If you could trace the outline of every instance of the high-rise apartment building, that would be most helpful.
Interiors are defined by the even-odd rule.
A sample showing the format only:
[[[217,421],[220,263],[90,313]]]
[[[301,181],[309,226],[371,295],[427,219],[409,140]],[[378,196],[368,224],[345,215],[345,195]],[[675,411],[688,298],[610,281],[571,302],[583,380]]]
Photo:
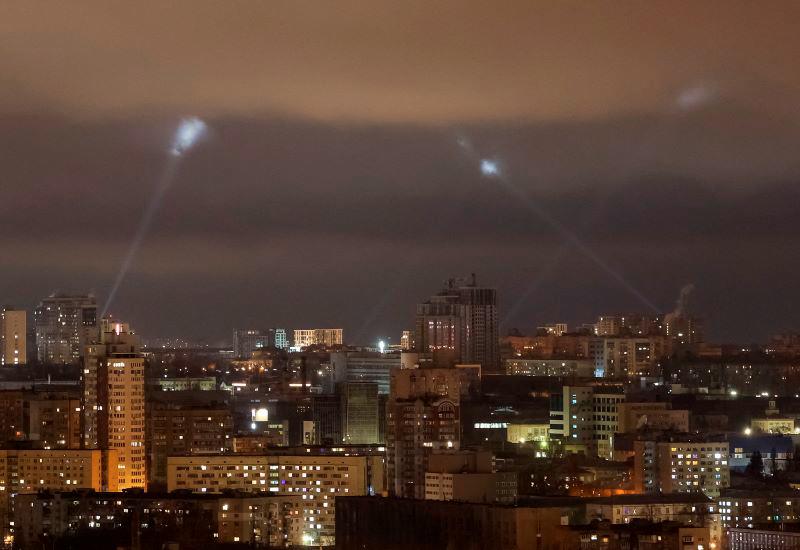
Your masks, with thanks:
[[[145,410],[144,358],[139,349],[139,339],[129,328],[127,324],[104,318],[101,323],[99,342],[87,346],[84,359],[83,377],[84,441],[85,448],[113,449],[117,451],[119,488],[146,487]]]
[[[177,400],[171,396],[170,392],[153,392],[147,403],[147,422],[146,439],[148,482],[166,486],[167,478],[167,457],[174,454],[203,455],[221,454],[233,450],[233,419],[231,409],[224,403],[195,400]]]
[[[233,345],[234,357],[238,359],[249,359],[254,352],[270,346],[269,333],[261,330],[253,329],[235,329],[233,333]]]
[[[480,364],[485,371],[491,372],[499,370],[499,351],[496,290],[492,288],[478,287],[474,274],[469,280],[459,279],[450,279],[442,290],[425,302],[417,305],[415,333],[415,344],[417,351],[432,354],[441,361],[468,364]]]
[[[27,363],[27,318],[26,311],[5,307],[0,310],[0,364],[5,365],[18,365]]]
[[[43,299],[34,311],[34,320],[37,357],[40,362],[62,364],[73,363],[79,360],[85,346],[94,340],[97,332],[97,307],[94,295],[69,295],[53,294],[47,298]]]
[[[387,476],[389,489],[395,496],[421,499],[425,498],[425,476],[430,452],[439,449],[459,449],[461,439],[460,410],[461,379],[460,369],[450,368],[393,369],[389,399],[386,406]]]

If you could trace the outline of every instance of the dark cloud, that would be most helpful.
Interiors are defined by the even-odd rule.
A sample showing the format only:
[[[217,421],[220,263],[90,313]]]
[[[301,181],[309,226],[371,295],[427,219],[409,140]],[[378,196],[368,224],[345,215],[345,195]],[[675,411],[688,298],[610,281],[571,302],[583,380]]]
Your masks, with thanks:
[[[800,327],[795,279],[800,260],[796,247],[800,132],[797,3],[781,2],[769,9],[743,2],[597,4],[465,3],[265,3],[171,2],[148,8],[93,2],[59,4],[31,2],[0,5],[0,256],[0,299],[28,307],[55,288],[106,294],[167,161],[172,133],[182,116],[204,116],[211,135],[185,158],[111,310],[132,320],[143,333],[224,338],[233,325],[341,325],[361,341],[394,334],[409,325],[415,303],[450,275],[473,272],[500,289],[506,325],[528,329],[545,320],[587,321],[599,313],[640,309],[640,302],[535,214],[542,210],[564,225],[648,299],[669,309],[683,284],[696,284],[695,311],[707,316],[713,335],[726,339],[762,338],[775,331]],[[480,156],[499,159],[512,189],[479,175]]]
[[[133,112],[274,113],[329,120],[383,122],[462,122],[466,120],[596,118],[629,113],[662,112],[677,105],[692,106],[725,93],[740,94],[743,82],[756,82],[757,101],[777,85],[798,87],[800,77],[795,69],[799,43],[794,23],[800,15],[800,5],[790,0],[770,3],[769,8],[750,2],[718,0],[701,3],[649,2],[615,2],[613,6],[580,2],[534,3],[524,0],[490,3],[473,0],[436,3],[414,0],[398,3],[349,0],[329,4],[309,1],[276,3],[179,0],[148,7],[90,0],[78,4],[35,1],[0,6],[0,32],[3,36],[0,75],[28,93],[7,96],[5,110],[50,109],[81,116],[127,116]],[[704,86],[715,94],[686,93]]]
[[[511,183],[532,203],[564,224],[647,297],[667,309],[684,282],[697,283],[698,311],[711,317],[716,334],[726,337],[762,336],[799,322],[794,311],[750,325],[736,313],[758,306],[773,292],[797,293],[787,276],[800,262],[792,242],[800,227],[795,211],[800,195],[791,147],[797,137],[793,128],[774,123],[769,145],[745,146],[753,136],[752,112],[718,119],[728,124],[708,124],[719,115],[703,111],[676,121],[623,119],[579,125],[574,123],[443,127],[332,125],[280,118],[263,120],[211,119],[212,136],[183,160],[176,182],[168,192],[113,310],[137,320],[145,333],[185,333],[220,338],[236,323],[342,324],[365,339],[395,333],[409,322],[414,301],[432,291],[448,274],[476,271],[501,289],[508,325],[529,326],[547,319],[585,320],[601,312],[641,308],[635,299],[572,247],[562,253],[563,239],[527,204],[495,181],[480,176],[476,158],[465,156],[455,143],[455,135],[469,135],[476,148],[502,157]],[[6,170],[0,232],[4,258],[3,296],[28,305],[54,288],[92,289],[104,296],[168,158],[166,152],[175,118],[79,123],[51,117],[12,117],[0,126],[1,157]],[[753,173],[732,172],[725,163],[703,160],[709,157],[730,158]],[[738,289],[742,304],[720,300],[732,288]],[[751,297],[754,279],[766,294]],[[638,157],[613,152],[638,151]]]

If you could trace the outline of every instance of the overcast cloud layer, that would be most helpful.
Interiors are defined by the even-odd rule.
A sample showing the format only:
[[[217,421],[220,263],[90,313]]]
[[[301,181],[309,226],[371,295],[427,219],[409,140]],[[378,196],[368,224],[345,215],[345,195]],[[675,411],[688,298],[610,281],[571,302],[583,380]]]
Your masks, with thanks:
[[[800,106],[796,2],[773,3],[770,11],[750,3],[656,4],[568,4],[532,9],[529,2],[368,4],[172,2],[143,9],[132,4],[24,2],[0,5],[0,301],[28,307],[54,289],[106,293],[167,160],[171,135],[182,115],[203,116],[211,134],[185,157],[112,309],[147,334],[225,339],[234,325],[344,326],[351,340],[370,341],[410,327],[414,303],[434,291],[447,276],[473,272],[500,290],[504,325],[529,330],[542,321],[586,321],[601,313],[642,309],[638,301],[533,213],[540,207],[565,225],[648,299],[668,311],[684,283],[696,284],[693,309],[708,318],[712,335],[720,339],[761,339],[776,331],[800,328],[798,272]],[[513,189],[479,176],[480,156],[498,159]],[[457,140],[469,140],[475,155],[465,154]]]

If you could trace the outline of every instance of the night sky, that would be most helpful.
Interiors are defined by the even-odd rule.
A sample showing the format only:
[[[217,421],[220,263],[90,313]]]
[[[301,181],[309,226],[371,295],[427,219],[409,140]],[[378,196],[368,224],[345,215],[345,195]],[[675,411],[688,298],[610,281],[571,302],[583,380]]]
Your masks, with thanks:
[[[194,0],[159,4],[7,2],[0,5],[0,301],[29,309],[51,291],[94,291],[102,304],[169,158],[171,139],[182,117],[201,116],[210,133],[185,155],[110,310],[146,335],[229,340],[233,326],[343,327],[350,343],[369,343],[411,327],[415,302],[433,293],[446,277],[477,272],[479,281],[499,288],[503,326],[528,332],[541,322],[586,322],[603,313],[647,311],[631,288],[666,312],[672,309],[682,285],[695,284],[690,311],[706,318],[711,337],[719,341],[758,341],[773,333],[800,328],[800,247],[796,244],[800,229],[800,2],[609,3],[555,2],[534,9],[533,2],[209,2]],[[535,212],[544,210],[627,282],[620,284]],[[497,159],[505,181],[480,175],[480,158]]]

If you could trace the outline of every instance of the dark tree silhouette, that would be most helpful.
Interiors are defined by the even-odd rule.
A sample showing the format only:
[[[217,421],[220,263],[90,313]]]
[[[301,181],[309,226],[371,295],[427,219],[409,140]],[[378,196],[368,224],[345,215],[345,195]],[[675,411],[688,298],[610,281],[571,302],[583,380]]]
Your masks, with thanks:
[[[760,451],[754,451],[751,456],[750,461],[745,470],[746,475],[757,478],[762,478],[764,474],[764,465],[762,456]]]

